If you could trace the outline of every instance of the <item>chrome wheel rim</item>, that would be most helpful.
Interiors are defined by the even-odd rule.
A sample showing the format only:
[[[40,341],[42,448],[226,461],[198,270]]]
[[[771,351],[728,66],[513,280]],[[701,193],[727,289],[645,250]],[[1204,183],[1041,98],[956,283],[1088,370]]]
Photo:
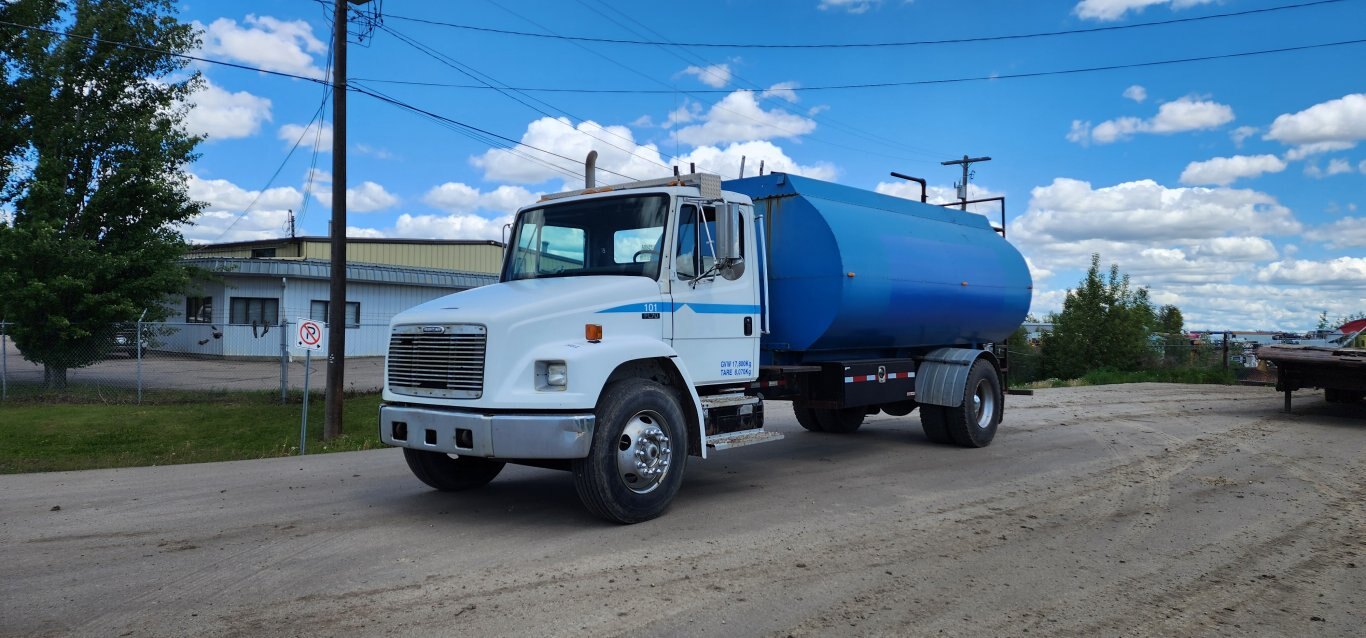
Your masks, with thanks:
[[[972,398],[977,427],[984,429],[990,427],[994,418],[996,397],[989,383],[981,380],[976,388]]]
[[[617,444],[617,471],[627,489],[638,494],[649,493],[657,488],[667,475],[671,466],[672,454],[671,440],[665,429],[668,423],[658,414],[651,411],[642,411],[633,416],[624,427]]]

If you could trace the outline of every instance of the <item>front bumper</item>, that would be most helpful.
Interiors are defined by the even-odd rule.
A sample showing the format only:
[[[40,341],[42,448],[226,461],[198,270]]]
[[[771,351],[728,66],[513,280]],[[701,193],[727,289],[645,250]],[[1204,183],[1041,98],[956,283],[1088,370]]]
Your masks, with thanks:
[[[492,415],[479,413],[397,405],[382,405],[380,409],[380,437],[386,444],[420,450],[468,456],[510,459],[574,459],[587,457],[592,440],[595,418],[592,414],[502,414]]]

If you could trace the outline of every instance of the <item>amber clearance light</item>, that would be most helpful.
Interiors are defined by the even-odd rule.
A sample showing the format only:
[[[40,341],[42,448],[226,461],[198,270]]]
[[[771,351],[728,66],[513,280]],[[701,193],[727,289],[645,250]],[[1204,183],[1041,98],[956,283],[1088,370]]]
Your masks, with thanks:
[[[603,329],[601,325],[597,324],[585,324],[585,337],[587,341],[595,343],[600,342],[603,337]]]

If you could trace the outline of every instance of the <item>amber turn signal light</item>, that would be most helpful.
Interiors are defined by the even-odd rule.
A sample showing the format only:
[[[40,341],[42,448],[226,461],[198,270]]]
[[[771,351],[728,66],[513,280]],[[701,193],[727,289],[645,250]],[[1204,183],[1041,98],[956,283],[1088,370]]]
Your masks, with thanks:
[[[598,342],[602,340],[603,336],[603,329],[601,325],[597,324],[585,324],[585,337],[588,342]]]

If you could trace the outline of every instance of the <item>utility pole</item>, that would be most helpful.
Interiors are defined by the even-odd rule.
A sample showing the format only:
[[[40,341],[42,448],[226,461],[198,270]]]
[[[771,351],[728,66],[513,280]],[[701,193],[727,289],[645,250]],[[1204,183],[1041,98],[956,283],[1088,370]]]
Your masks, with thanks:
[[[330,440],[343,433],[343,401],[346,325],[346,185],[346,158],[347,142],[346,97],[348,17],[347,4],[356,0],[335,0],[333,44],[333,146],[332,219],[330,231],[330,289],[328,309],[328,359],[326,375],[324,440]]]
[[[968,185],[970,177],[970,165],[979,162],[990,161],[992,157],[983,157],[971,158],[965,154],[962,159],[941,162],[941,165],[962,165],[963,175],[962,182],[955,185],[958,190],[959,198],[961,202],[961,209],[966,211],[968,196]]]

